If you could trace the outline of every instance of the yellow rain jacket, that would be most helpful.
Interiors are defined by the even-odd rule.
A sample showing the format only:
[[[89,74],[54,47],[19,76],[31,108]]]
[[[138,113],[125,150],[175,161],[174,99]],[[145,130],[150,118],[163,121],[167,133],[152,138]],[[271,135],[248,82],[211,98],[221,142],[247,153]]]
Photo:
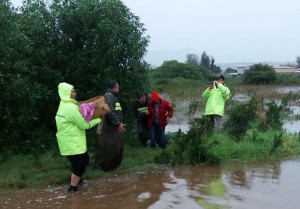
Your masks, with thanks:
[[[70,98],[71,91],[74,87],[72,85],[65,83],[60,83],[58,86],[58,92],[61,99],[57,113],[55,118],[56,122],[57,129],[57,133],[56,135],[61,155],[66,156],[71,155],[82,154],[87,151],[86,140],[86,134],[85,130],[93,127],[101,122],[101,119],[99,118],[94,119],[88,122],[86,122],[81,114],[78,106],[77,101]]]
[[[220,83],[219,83],[217,88],[214,84],[214,88],[210,90],[207,88],[202,95],[202,97],[206,100],[207,100],[205,111],[205,115],[211,115],[215,114],[218,115],[223,116],[224,114],[225,101],[229,98],[230,92],[229,88]]]

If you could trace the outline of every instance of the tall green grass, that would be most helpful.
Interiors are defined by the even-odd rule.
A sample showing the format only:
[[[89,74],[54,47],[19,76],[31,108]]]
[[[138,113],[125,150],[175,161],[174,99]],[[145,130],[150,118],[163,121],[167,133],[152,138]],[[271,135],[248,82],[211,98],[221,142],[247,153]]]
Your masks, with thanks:
[[[37,156],[33,155],[12,155],[5,159],[0,161],[0,181],[1,189],[6,189],[11,188],[16,189],[29,187],[38,188],[63,184],[69,184],[70,176],[70,167],[69,162],[66,157],[60,156],[60,154],[50,150],[49,152],[41,153]],[[154,158],[160,151],[159,149],[153,150],[153,149],[138,147],[126,146],[123,161],[119,168],[110,172],[105,172],[92,169],[93,159],[93,153],[90,154],[90,163],[83,178],[88,179],[104,178],[113,175],[152,170],[161,169],[158,165],[154,163]]]
[[[202,94],[205,89],[208,85],[208,81],[206,84],[205,82],[196,80],[179,78],[169,79],[165,79],[161,78],[161,79],[153,81],[153,90],[166,93],[172,97],[170,98],[174,100],[177,99],[190,99],[197,98],[201,97]]]

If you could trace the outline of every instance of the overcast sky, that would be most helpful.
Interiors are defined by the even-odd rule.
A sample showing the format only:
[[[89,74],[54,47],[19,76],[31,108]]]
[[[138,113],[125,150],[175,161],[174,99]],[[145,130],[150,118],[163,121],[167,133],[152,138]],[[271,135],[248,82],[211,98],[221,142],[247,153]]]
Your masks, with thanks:
[[[150,35],[150,42],[145,60],[156,67],[164,61],[174,59],[184,62],[187,53],[197,54],[199,58],[204,50],[209,55],[214,57],[217,63],[250,62],[278,62],[295,61],[297,56],[300,56],[300,0],[123,0],[124,4],[136,15],[140,17],[140,19],[147,31],[145,35]],[[21,0],[11,0],[15,4],[20,5]]]

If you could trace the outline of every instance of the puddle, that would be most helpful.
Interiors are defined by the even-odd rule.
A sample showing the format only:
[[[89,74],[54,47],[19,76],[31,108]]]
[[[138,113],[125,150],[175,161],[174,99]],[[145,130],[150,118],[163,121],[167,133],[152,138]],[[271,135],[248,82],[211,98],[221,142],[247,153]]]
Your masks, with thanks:
[[[287,132],[292,133],[299,133],[300,131],[300,121],[298,120],[296,121],[289,121],[284,123],[283,126],[283,127]]]

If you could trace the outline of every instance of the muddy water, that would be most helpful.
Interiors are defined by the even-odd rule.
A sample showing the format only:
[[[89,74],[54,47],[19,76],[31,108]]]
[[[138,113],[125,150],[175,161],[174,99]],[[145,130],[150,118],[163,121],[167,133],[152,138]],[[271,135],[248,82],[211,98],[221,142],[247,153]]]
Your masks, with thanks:
[[[158,172],[140,173],[124,176],[112,176],[110,179],[89,181],[87,185],[81,186],[76,194],[68,194],[66,191],[67,185],[59,187],[49,188],[38,190],[19,190],[16,192],[0,192],[0,208],[5,209],[28,208],[32,209],[45,208],[72,209],[135,209],[133,208],[141,209],[145,208],[154,209],[199,209],[203,208],[210,209],[223,209],[227,208],[236,209],[263,209],[267,208],[278,209],[293,209],[298,208],[299,196],[299,188],[300,158],[279,163],[265,163],[261,164],[241,163],[234,163],[217,166],[182,167]]]

